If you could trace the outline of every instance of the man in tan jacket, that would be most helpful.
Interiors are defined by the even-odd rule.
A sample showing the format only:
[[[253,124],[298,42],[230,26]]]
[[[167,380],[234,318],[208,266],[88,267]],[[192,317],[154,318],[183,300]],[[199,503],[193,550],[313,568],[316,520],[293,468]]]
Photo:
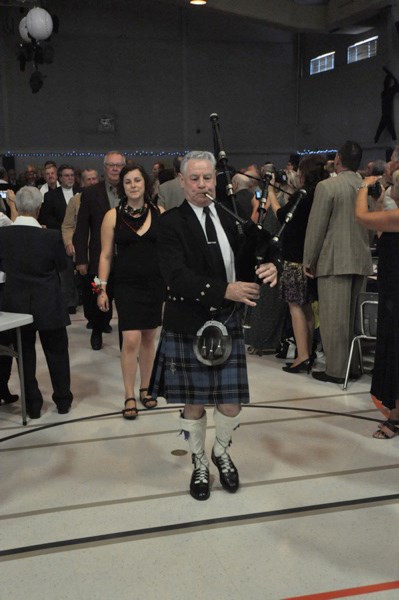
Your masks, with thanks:
[[[339,150],[334,161],[337,177],[326,179],[317,185],[306,233],[303,262],[306,274],[311,277],[317,277],[319,300],[320,330],[326,361],[326,371],[312,373],[314,378],[324,382],[343,383],[345,374],[351,340],[353,336],[357,294],[365,288],[367,275],[372,274],[372,264],[368,232],[355,221],[354,210],[357,191],[362,184],[361,176],[356,173],[359,167],[363,151],[356,142],[348,141]]]
[[[67,255],[73,257],[75,253],[75,249],[73,243],[73,235],[75,231],[78,213],[79,212],[81,197],[81,192],[78,192],[72,197],[67,206],[63,222],[61,228],[62,236]],[[93,169],[84,169],[81,174],[81,187],[85,188],[91,185],[97,184],[99,180],[98,172]],[[89,328],[91,327],[90,320],[90,311],[86,299],[91,292],[91,288],[87,293],[82,292],[83,307],[85,318],[87,319]],[[82,281],[81,282],[82,287],[86,285],[91,285],[81,276]]]

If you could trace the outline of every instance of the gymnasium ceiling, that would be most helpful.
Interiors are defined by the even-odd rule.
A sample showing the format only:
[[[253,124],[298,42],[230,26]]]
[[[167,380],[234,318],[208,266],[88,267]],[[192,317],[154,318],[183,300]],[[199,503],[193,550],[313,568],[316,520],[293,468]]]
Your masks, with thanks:
[[[205,7],[189,6],[189,0],[153,0],[157,2],[172,4],[179,6],[186,6],[186,10],[201,11],[216,11],[233,14],[262,22],[272,27],[304,32],[332,32],[349,29],[355,26],[372,26],[374,18],[384,9],[388,9],[393,5],[398,8],[399,0],[209,0]],[[0,6],[13,7],[17,6],[27,8],[39,4],[51,12],[56,12],[58,6],[66,3],[71,4],[69,0],[43,0],[39,2],[35,0],[0,0]],[[97,0],[97,9],[101,12],[101,6],[119,2],[126,4],[132,4],[137,0]]]

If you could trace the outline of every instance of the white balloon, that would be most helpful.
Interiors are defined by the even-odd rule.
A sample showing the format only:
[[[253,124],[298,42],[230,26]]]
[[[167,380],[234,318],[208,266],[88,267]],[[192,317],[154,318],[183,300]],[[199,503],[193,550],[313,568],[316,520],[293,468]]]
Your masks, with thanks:
[[[31,39],[28,34],[27,23],[27,17],[25,17],[20,21],[19,26],[19,33],[24,42],[30,43]]]
[[[27,28],[31,36],[36,40],[44,40],[48,38],[51,34],[53,30],[53,24],[51,16],[47,11],[39,7],[35,7],[28,12],[27,17]]]

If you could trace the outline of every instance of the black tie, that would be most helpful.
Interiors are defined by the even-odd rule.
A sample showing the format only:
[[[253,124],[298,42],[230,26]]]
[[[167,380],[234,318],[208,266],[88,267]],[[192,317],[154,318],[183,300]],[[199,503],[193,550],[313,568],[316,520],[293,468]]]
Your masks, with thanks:
[[[206,216],[205,221],[206,236],[215,274],[224,281],[227,281],[227,277],[223,258],[220,246],[218,240],[216,230],[211,217],[209,205],[202,209]]]

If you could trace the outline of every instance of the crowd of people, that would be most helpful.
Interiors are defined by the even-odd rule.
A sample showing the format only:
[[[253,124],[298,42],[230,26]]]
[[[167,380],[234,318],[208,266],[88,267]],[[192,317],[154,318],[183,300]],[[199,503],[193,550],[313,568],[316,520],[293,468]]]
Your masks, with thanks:
[[[45,163],[41,182],[34,167],[28,166],[22,178],[0,167],[0,186],[3,190],[0,206],[0,307],[7,311],[33,314],[33,324],[22,328],[25,389],[28,415],[40,419],[43,400],[36,377],[35,332],[39,333],[53,387],[53,399],[60,414],[68,412],[72,404],[67,329],[71,317],[82,303],[92,350],[101,351],[104,333],[110,332],[114,302],[117,313],[125,397],[122,416],[133,421],[138,414],[135,386],[137,369],[140,374],[139,400],[147,410],[157,406],[158,397],[185,405],[179,423],[189,443],[194,467],[190,483],[190,494],[199,501],[209,498],[209,463],[205,453],[206,404],[214,404],[215,440],[211,457],[218,470],[222,486],[231,493],[239,489],[239,474],[228,452],[234,430],[238,427],[241,404],[249,402],[245,341],[242,323],[244,305],[259,317],[271,309],[261,296],[270,292],[289,312],[276,311],[280,333],[292,327],[297,355],[282,369],[289,374],[307,373],[320,382],[343,384],[354,327],[356,300],[373,272],[370,245],[377,230],[380,286],[377,347],[371,392],[385,408],[386,419],[373,436],[387,439],[399,434],[399,293],[396,254],[399,240],[399,161],[395,151],[389,162],[373,161],[361,172],[362,151],[358,143],[349,140],[342,145],[333,159],[319,154],[307,155],[278,172],[270,162],[227,173],[208,151],[194,151],[174,159],[172,169],[157,161],[150,173],[118,151],[105,153],[103,177],[90,167],[80,171],[69,164]],[[12,358],[0,356],[0,397],[5,404],[19,399],[8,388]],[[316,369],[315,304],[317,302],[325,370]],[[229,178],[235,194],[236,216],[231,214],[232,204],[224,190]],[[281,226],[280,254],[271,238]],[[4,333],[0,343],[10,344],[10,337]],[[157,330],[163,326],[156,352]]]

